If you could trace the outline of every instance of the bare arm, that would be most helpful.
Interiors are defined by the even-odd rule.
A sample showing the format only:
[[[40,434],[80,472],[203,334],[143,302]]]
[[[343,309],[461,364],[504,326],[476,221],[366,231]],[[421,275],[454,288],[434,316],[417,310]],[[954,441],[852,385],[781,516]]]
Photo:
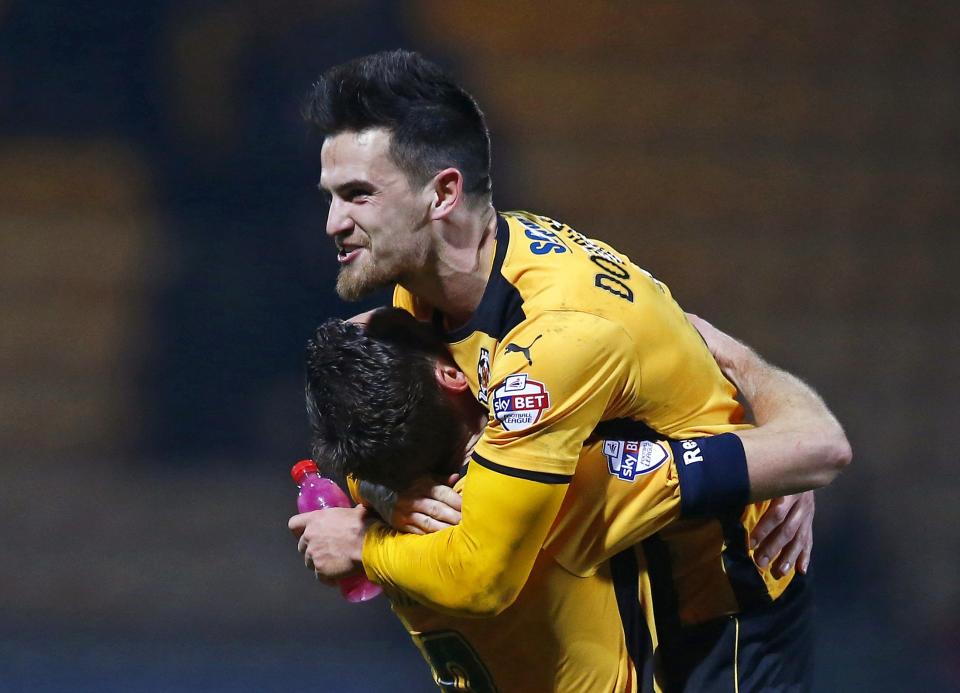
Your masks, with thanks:
[[[810,387],[794,376],[768,363],[750,348],[695,316],[689,318],[701,333],[722,370],[738,387],[752,408],[757,428],[737,432],[743,443],[747,458],[752,500],[764,500],[817,488],[830,484],[851,460],[852,452],[843,429],[820,397]]]
[[[799,379],[767,363],[752,350],[696,316],[687,316],[700,332],[725,375],[737,384],[752,410],[759,428],[738,432],[745,449],[752,496],[755,500],[772,497],[798,489],[815,488],[831,482],[850,461],[852,452],[843,430],[819,396]],[[815,504],[813,491],[779,496],[773,500],[751,533],[751,547],[758,565],[763,567],[775,559],[773,573],[778,576],[786,575],[793,565],[802,573],[807,573],[812,553]]]

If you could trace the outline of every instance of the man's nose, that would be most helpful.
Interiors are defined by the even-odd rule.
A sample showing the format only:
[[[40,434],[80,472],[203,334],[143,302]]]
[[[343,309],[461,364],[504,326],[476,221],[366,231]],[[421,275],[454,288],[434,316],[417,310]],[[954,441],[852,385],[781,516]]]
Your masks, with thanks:
[[[350,231],[353,226],[353,222],[347,212],[346,205],[335,197],[330,202],[326,227],[326,232],[328,236],[333,237]]]

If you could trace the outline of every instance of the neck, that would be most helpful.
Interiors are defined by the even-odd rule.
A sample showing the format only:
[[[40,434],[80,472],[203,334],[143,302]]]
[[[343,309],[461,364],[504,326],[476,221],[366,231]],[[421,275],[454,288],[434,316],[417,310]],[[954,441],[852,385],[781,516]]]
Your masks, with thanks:
[[[482,436],[486,424],[487,418],[485,410],[475,421],[475,426],[468,436],[465,447],[465,456],[469,457]]]
[[[464,460],[468,459],[477,443],[480,439],[486,426],[488,418],[487,410],[478,403],[469,391],[464,392],[452,400],[452,405],[456,411],[458,417],[464,424],[465,437],[464,442]]]
[[[497,221],[496,210],[488,205],[478,212],[466,210],[434,223],[432,247],[423,268],[413,276],[403,278],[399,283],[415,296],[441,311],[449,328],[454,328],[466,322],[479,305],[487,283],[492,262]]]

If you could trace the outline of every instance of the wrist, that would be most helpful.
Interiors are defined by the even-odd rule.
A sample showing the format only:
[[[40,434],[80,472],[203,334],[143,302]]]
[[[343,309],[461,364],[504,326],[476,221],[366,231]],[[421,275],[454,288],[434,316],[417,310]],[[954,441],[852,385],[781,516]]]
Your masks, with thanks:
[[[368,518],[360,545],[360,561],[363,571],[371,581],[377,582],[377,576],[376,572],[378,547],[382,536],[387,527],[384,523],[373,518]]]
[[[712,517],[734,509],[742,508],[748,501],[750,494],[750,482],[745,451],[741,440],[733,433],[683,440],[668,440],[673,455],[681,490],[681,517]]]
[[[358,568],[363,559],[363,549],[368,528],[373,522],[363,505],[354,507],[354,511],[358,516],[357,520],[358,524],[356,528],[356,541],[353,541],[349,551],[348,556]]]

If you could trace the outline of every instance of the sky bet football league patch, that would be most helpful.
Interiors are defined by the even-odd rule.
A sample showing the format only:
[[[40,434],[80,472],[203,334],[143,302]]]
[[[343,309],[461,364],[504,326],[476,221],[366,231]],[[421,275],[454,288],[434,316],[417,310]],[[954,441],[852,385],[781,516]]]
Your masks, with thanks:
[[[660,467],[666,460],[668,456],[665,450],[661,446],[649,441],[628,441],[606,440],[603,444],[603,451],[608,463],[609,474],[626,481],[633,482],[636,476],[648,473]]]
[[[549,394],[543,383],[528,378],[527,374],[517,374],[508,377],[493,393],[493,405],[495,417],[507,431],[516,431],[526,429],[539,421],[543,412],[550,407]]]

